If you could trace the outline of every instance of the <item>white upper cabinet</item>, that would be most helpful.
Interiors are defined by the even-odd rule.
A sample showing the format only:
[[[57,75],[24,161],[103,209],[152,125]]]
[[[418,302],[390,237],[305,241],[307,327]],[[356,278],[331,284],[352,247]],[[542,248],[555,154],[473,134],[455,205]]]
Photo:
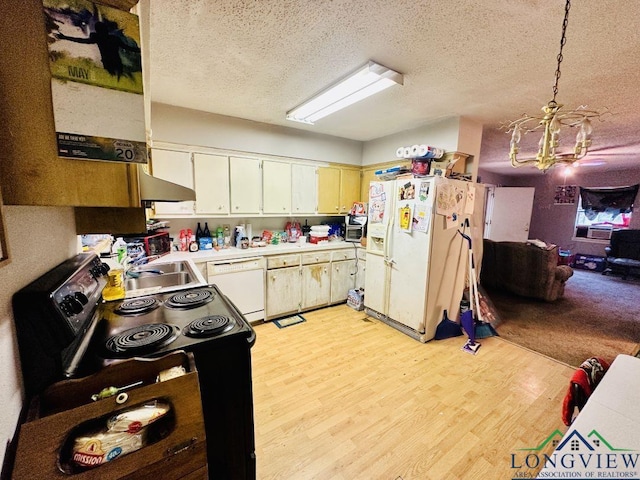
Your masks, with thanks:
[[[195,213],[199,214],[220,215],[229,214],[230,210],[229,205],[229,161],[227,156],[198,153],[194,153],[193,159],[194,169],[194,177],[196,197]]]
[[[316,212],[317,200],[317,176],[316,167],[312,165],[291,164],[291,203],[292,207],[291,212],[293,215],[306,214],[313,214]]]
[[[153,149],[151,163],[153,176],[168,181],[193,189],[194,188],[193,169],[193,164],[190,152],[167,150]],[[186,201],[184,202],[155,202],[155,215],[190,215],[194,213],[194,201]]]
[[[265,160],[263,163],[263,213],[268,214],[276,214],[287,215],[291,212],[292,196],[291,188],[292,172],[292,165],[289,163],[270,161]]]
[[[261,211],[262,185],[261,160],[257,159],[236,157],[229,157],[230,177],[230,186],[231,214],[259,214]]]

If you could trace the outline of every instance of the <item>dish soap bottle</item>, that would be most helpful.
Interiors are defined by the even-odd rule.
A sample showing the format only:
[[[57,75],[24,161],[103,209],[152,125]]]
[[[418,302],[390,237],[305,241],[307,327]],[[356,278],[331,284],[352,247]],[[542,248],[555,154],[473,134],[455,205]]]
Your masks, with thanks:
[[[107,301],[119,300],[125,298],[125,290],[123,280],[124,270],[119,264],[118,266],[108,271],[108,277],[107,284],[103,290],[102,295],[104,300]]]

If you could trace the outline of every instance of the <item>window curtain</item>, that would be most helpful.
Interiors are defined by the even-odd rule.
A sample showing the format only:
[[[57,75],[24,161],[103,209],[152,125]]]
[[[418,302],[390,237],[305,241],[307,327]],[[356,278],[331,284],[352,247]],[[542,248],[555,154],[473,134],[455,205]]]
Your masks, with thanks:
[[[621,213],[629,213],[632,211],[634,202],[638,192],[640,184],[630,186],[613,188],[588,188],[580,187],[580,191],[582,206],[588,219],[593,220],[597,214],[603,212],[614,215]]]

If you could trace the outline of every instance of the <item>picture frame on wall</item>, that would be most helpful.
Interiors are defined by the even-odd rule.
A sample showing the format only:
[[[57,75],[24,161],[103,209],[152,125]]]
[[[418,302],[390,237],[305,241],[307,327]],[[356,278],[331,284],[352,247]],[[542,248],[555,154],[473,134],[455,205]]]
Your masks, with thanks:
[[[576,203],[576,199],[578,187],[574,185],[558,185],[555,190],[554,201],[554,205],[572,205]]]

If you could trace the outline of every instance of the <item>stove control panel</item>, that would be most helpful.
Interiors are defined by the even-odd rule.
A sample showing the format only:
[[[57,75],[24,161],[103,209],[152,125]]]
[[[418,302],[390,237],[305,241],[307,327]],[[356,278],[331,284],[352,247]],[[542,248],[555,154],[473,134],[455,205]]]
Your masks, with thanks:
[[[57,309],[68,322],[73,332],[78,333],[84,324],[88,317],[92,315],[96,305],[100,301],[103,288],[106,284],[105,276],[110,268],[96,256],[80,268],[57,289],[52,293],[52,299]]]

